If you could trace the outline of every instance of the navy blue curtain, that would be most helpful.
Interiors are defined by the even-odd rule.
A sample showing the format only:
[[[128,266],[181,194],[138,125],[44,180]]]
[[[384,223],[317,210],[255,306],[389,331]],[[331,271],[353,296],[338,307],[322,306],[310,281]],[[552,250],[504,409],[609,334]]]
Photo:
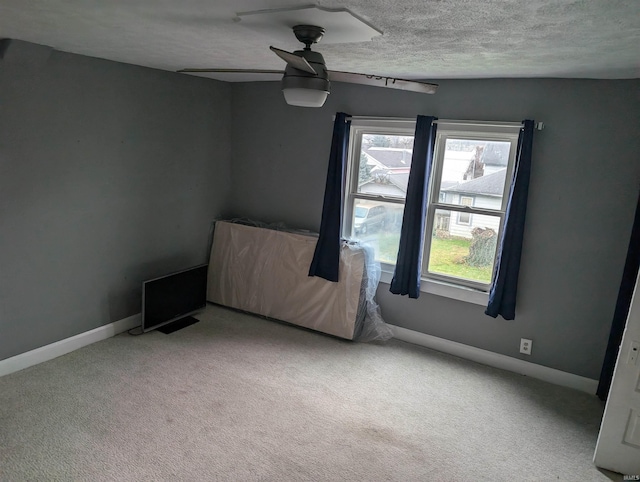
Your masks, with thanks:
[[[325,190],[324,201],[319,235],[309,272],[309,276],[318,276],[330,281],[337,282],[339,278],[339,268],[341,233],[341,218],[344,193],[344,185],[345,169],[350,128],[351,122],[347,113],[336,113]]]
[[[602,400],[606,400],[612,381],[614,370],[626,323],[640,265],[640,196],[636,208],[635,217],[622,278],[616,303],[608,344],[596,394]]]
[[[419,298],[420,285],[425,223],[428,194],[428,186],[433,158],[437,125],[433,122],[438,118],[429,116],[417,116],[411,167],[409,178],[396,266],[390,288],[391,293],[403,295],[409,294],[409,298]]]
[[[519,135],[514,172],[510,189],[509,199],[505,215],[505,220],[498,253],[493,282],[490,292],[488,305],[485,311],[486,314],[495,318],[500,315],[506,320],[515,320],[516,295],[523,239],[531,164],[533,137],[535,123],[532,119],[523,121],[524,126]]]

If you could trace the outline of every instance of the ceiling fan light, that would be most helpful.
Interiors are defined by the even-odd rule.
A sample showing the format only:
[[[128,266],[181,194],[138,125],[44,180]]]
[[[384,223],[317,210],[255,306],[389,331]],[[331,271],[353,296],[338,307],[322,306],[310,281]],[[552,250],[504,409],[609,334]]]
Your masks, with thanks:
[[[285,101],[290,105],[304,107],[322,107],[330,91],[330,83],[324,60],[321,54],[307,50],[294,51],[294,54],[305,59],[314,70],[315,74],[302,71],[289,64],[287,66],[281,83]]]
[[[283,92],[286,103],[293,106],[308,107],[322,107],[329,93],[328,91],[303,88],[283,88]]]

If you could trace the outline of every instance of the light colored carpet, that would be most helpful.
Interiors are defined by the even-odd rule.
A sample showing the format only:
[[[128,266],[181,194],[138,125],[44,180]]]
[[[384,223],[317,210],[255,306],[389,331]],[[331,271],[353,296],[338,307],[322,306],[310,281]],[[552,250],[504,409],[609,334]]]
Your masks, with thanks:
[[[353,343],[211,305],[199,317],[203,321],[170,335],[154,332],[135,337],[124,334],[84,348],[58,359],[0,378],[0,481],[52,480],[97,481],[189,480],[360,481],[392,480],[405,481],[491,481],[532,480],[595,481],[616,478],[598,471],[591,462],[604,405],[594,396],[484,366],[398,341],[375,344]]]

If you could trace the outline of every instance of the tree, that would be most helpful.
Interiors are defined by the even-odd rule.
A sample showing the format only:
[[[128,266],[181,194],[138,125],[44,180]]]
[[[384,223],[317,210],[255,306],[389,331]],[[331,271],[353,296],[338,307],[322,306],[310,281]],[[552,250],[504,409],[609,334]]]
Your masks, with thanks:
[[[361,185],[367,182],[373,178],[371,174],[372,167],[368,164],[368,160],[366,155],[362,151],[361,153],[359,165],[359,174],[358,183]]]
[[[497,235],[496,231],[490,228],[484,228],[476,227],[471,232],[473,238],[469,250],[469,255],[464,258],[465,263],[470,266],[477,267],[481,267],[488,266],[493,263],[497,241]]]
[[[410,136],[394,136],[394,142],[392,147],[402,148],[407,149],[412,149],[413,147],[414,142],[414,138]]]
[[[485,165],[482,161],[483,156],[484,146],[479,145],[475,147],[475,152],[473,157],[470,161],[469,165],[466,171],[463,176],[463,180],[470,180],[475,179],[484,175],[484,169]]]
[[[391,145],[391,139],[387,136],[377,135],[373,135],[370,139],[370,146],[373,147],[390,147]]]

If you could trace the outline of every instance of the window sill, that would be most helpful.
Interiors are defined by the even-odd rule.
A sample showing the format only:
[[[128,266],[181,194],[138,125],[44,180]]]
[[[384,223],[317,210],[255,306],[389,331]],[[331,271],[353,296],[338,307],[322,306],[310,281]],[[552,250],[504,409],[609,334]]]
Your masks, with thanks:
[[[466,302],[485,306],[488,304],[489,294],[485,292],[434,280],[422,278],[421,281],[420,291],[427,293],[454,299]],[[393,272],[382,270],[380,283],[390,284],[393,277]]]

